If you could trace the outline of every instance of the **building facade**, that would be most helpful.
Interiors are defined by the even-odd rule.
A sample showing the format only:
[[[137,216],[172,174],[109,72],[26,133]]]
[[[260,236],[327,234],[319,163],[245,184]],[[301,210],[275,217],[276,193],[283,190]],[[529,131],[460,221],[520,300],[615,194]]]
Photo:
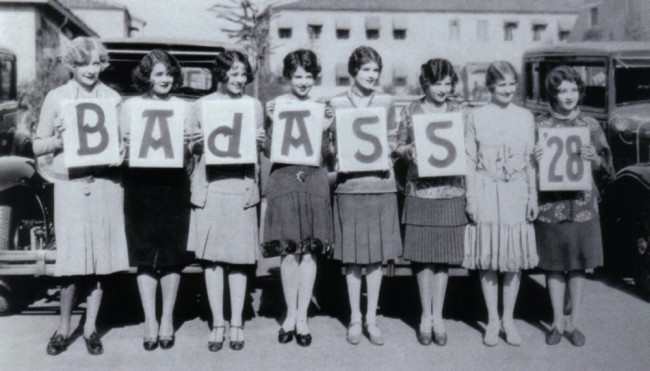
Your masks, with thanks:
[[[585,0],[569,39],[571,41],[650,41],[650,1],[646,0]]]
[[[577,16],[580,2],[555,0],[455,0],[431,0],[427,1],[407,0],[396,1],[388,0],[303,0],[277,7],[277,16],[271,21],[270,32],[274,49],[270,61],[271,70],[277,76],[281,75],[282,59],[288,52],[300,48],[308,48],[317,52],[323,68],[319,87],[315,90],[323,95],[342,90],[350,84],[351,77],[347,74],[347,59],[356,46],[365,45],[375,48],[382,56],[384,67],[380,83],[386,90],[398,94],[412,94],[418,91],[419,66],[428,59],[438,57],[448,58],[457,68],[457,72],[465,77],[458,88],[466,95],[476,93],[484,81],[474,75],[483,73],[487,64],[496,60],[507,60],[520,69],[522,55],[525,50],[539,45],[563,42],[567,39]]]
[[[65,5],[75,13],[78,17],[95,30],[100,37],[105,38],[125,38],[142,36],[146,22],[138,18],[132,16],[129,10],[125,5],[97,0],[61,0]]]

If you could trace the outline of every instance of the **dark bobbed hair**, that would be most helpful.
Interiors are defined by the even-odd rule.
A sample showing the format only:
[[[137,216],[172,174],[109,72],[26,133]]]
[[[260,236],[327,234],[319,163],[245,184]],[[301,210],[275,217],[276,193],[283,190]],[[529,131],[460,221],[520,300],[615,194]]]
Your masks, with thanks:
[[[296,71],[301,66],[306,72],[311,73],[314,79],[317,79],[321,71],[316,54],[312,50],[300,49],[286,55],[283,61],[283,77],[289,80]]]
[[[559,87],[563,81],[568,81],[576,84],[579,94],[578,105],[582,102],[585,92],[585,85],[583,80],[576,70],[569,66],[564,65],[553,68],[546,77],[545,84],[546,96],[549,103],[554,110],[557,105],[557,97],[559,93]]]
[[[159,49],[154,49],[143,57],[137,67],[133,70],[132,77],[134,87],[139,91],[144,92],[149,92],[151,89],[151,81],[150,79],[152,70],[157,63],[162,63],[173,77],[172,91],[181,87],[183,83],[183,78],[180,65],[176,58],[166,51]]]
[[[358,72],[361,67],[365,64],[371,62],[375,62],[378,66],[380,74],[383,67],[381,55],[374,49],[370,47],[366,46],[360,46],[354,50],[350,57],[348,61],[348,71],[350,75],[354,77]]]
[[[108,52],[99,39],[92,37],[85,37],[81,36],[74,39],[64,53],[62,57],[63,66],[72,73],[77,66],[88,64],[91,59],[91,55],[92,51],[97,51],[100,61],[100,70],[103,71],[109,66]]]
[[[245,67],[247,80],[246,79],[246,84],[253,82],[254,78],[252,68],[245,54],[235,50],[226,50],[217,56],[213,64],[213,74],[215,82],[220,83],[227,83],[227,73],[236,62],[242,63]]]
[[[494,88],[497,83],[501,80],[505,79],[506,75],[511,75],[517,83],[518,79],[518,75],[514,66],[510,63],[506,61],[497,61],[490,64],[486,72],[486,86],[490,92],[494,92]]]
[[[432,85],[446,77],[450,77],[452,88],[452,94],[454,91],[455,87],[459,80],[459,78],[452,64],[447,59],[441,58],[431,59],[421,65],[421,70],[419,78],[419,82],[422,89],[425,93],[430,85]]]

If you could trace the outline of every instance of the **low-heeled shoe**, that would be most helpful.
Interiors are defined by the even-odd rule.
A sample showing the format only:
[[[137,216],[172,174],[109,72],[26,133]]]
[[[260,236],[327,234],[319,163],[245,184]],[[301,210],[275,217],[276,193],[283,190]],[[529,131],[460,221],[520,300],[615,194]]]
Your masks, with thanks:
[[[238,351],[244,348],[244,341],[235,341],[231,340],[229,344],[231,349],[237,351]]]
[[[295,330],[286,331],[282,328],[280,328],[278,335],[278,341],[279,343],[284,344],[291,342],[293,339],[295,334]]]
[[[103,353],[103,346],[101,341],[97,333],[98,332],[93,332],[90,336],[89,338],[84,337],[84,339],[88,353],[91,355],[99,355]]]
[[[312,341],[312,337],[311,334],[296,334],[296,342],[301,346],[306,347],[310,345]]]
[[[585,337],[583,333],[579,330],[576,328],[571,333],[565,332],[565,335],[571,344],[577,347],[581,347],[585,345]]]
[[[164,350],[170,349],[174,346],[175,342],[175,335],[170,336],[172,337],[166,338],[160,337],[159,340],[159,342],[161,349],[166,349]]]
[[[209,351],[214,352],[216,352],[222,349],[223,345],[223,340],[221,341],[209,341],[208,343],[208,347]]]
[[[418,342],[422,345],[426,346],[431,344],[432,342],[432,333],[430,332],[425,332],[418,330],[417,337]]]
[[[152,351],[158,348],[158,340],[157,338],[149,339],[145,338],[143,341],[143,348],[147,351]]]
[[[54,356],[59,354],[66,350],[68,345],[68,339],[64,338],[61,334],[54,333],[48,342],[46,350],[48,355]]]
[[[562,334],[557,328],[554,327],[553,329],[546,334],[546,344],[549,345],[556,345],[561,342]]]
[[[434,332],[433,335],[433,341],[436,345],[440,346],[444,346],[446,345],[448,340],[448,336],[446,332],[438,333]]]

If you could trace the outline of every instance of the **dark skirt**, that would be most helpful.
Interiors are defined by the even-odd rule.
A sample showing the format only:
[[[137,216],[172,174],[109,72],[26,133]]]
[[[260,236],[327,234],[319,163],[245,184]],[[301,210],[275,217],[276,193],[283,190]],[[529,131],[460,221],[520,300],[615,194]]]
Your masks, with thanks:
[[[298,248],[281,249],[275,253],[281,255],[311,252],[300,248],[301,244],[307,246],[306,242],[316,240],[325,247],[331,246],[333,242],[332,219],[329,184],[326,169],[304,166],[274,166],[268,181],[268,186],[266,190],[267,204],[266,214],[264,220],[264,233],[262,251],[265,256],[271,256],[275,254],[265,253],[265,245],[273,243],[279,243],[283,246],[297,246]]]
[[[549,223],[535,222],[535,230],[539,260],[538,267],[549,271],[587,270],[603,265],[603,253],[600,223],[598,218],[585,222]]]
[[[129,251],[130,265],[156,268],[177,268],[185,265],[192,259],[192,254],[187,252],[187,244],[190,215],[190,191],[188,178],[184,169],[167,169],[131,168],[126,172],[124,180],[125,218],[127,240]]]
[[[395,259],[401,255],[402,249],[398,216],[397,199],[395,193],[386,193],[384,194],[336,194],[334,204],[334,229],[335,239],[334,258],[345,264],[364,264],[384,263]]]
[[[403,214],[403,221],[405,225],[404,250],[404,258],[413,262],[424,263],[442,263],[454,265],[460,265],[464,255],[464,231],[468,221],[465,213],[466,197],[457,197],[449,199],[430,199],[406,196]]]

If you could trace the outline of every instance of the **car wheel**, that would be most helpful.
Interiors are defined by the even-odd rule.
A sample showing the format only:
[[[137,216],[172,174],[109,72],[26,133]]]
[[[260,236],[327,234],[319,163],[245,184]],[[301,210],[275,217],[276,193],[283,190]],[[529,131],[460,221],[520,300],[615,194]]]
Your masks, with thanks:
[[[635,285],[646,299],[650,299],[650,238],[645,227],[641,227],[637,236],[633,254],[634,274]]]
[[[6,315],[11,313],[12,307],[11,302],[12,304],[12,292],[10,286],[4,281],[0,278],[0,315]]]

